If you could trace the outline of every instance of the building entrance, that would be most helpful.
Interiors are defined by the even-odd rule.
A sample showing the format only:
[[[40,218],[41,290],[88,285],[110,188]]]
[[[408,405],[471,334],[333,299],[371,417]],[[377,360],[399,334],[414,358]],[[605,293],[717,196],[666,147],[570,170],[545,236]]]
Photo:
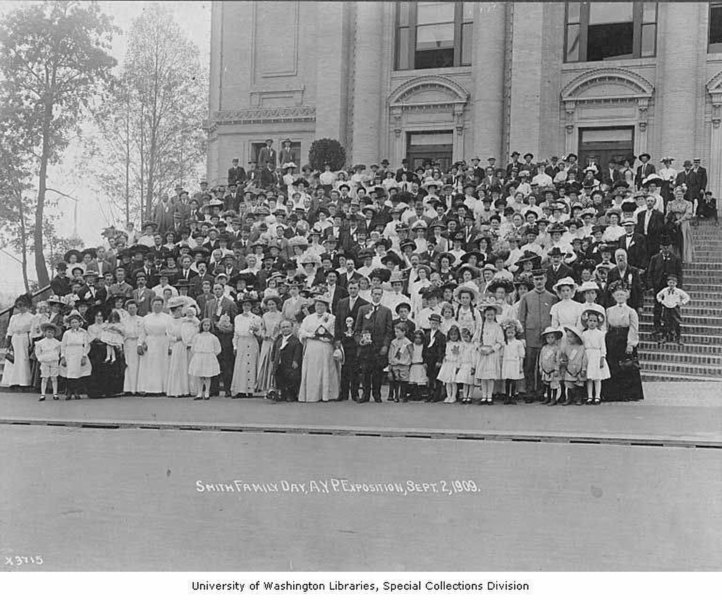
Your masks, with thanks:
[[[634,127],[618,127],[616,128],[584,128],[579,130],[579,163],[583,168],[594,162],[600,171],[608,165],[609,160],[613,159],[619,163],[626,157],[633,156],[634,144]]]
[[[413,171],[420,166],[424,166],[425,162],[439,162],[442,171],[449,172],[452,163],[453,147],[453,131],[425,131],[423,132],[411,132],[407,134],[407,150],[406,154],[409,164],[409,168]]]

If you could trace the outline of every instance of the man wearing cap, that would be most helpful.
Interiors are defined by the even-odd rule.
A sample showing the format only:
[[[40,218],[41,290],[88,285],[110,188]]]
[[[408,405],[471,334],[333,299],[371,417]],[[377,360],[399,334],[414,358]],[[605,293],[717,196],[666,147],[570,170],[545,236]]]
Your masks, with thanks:
[[[277,163],[277,154],[276,150],[272,148],[273,140],[269,138],[265,140],[266,146],[259,151],[257,158],[257,162],[260,168],[265,169],[269,164],[271,169],[275,171]]]
[[[518,311],[518,318],[523,327],[526,344],[526,351],[523,368],[526,387],[526,402],[530,403],[541,398],[542,392],[541,384],[538,380],[538,358],[543,344],[542,333],[547,327],[551,326],[551,307],[558,301],[558,297],[547,289],[545,272],[539,269],[533,271],[533,289],[525,294],[520,301]]]

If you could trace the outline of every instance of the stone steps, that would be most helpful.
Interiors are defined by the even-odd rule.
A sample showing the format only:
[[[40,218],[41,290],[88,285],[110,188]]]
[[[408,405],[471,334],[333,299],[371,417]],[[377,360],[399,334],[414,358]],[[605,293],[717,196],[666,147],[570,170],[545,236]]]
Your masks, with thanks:
[[[644,356],[657,356],[660,354],[675,356],[683,353],[687,353],[698,356],[711,355],[722,357],[722,345],[714,344],[696,343],[692,338],[702,337],[700,336],[688,336],[683,339],[684,345],[680,347],[674,344],[668,343],[660,345],[651,339],[651,334],[649,334],[647,339],[643,338],[638,347],[640,354],[644,354]]]
[[[641,360],[641,364],[642,372],[650,376],[657,376],[661,375],[666,377],[680,375],[687,377],[699,376],[704,378],[709,381],[722,381],[722,366],[714,365],[703,365],[672,362],[663,361],[658,358],[654,360]]]
[[[694,346],[699,346],[702,352],[710,351],[711,352],[717,352],[713,348],[719,347],[722,353],[722,340],[718,337],[701,334],[685,334],[683,341],[685,345]],[[644,328],[640,333],[640,343],[648,343],[652,344],[656,347],[657,343],[653,336],[651,329]]]
[[[698,365],[702,367],[717,367],[722,377],[722,355],[709,353],[703,354],[697,354],[690,351],[684,346],[679,347],[672,344],[665,344],[658,352],[655,347],[654,351],[639,351],[639,359],[644,362],[652,362],[659,361],[663,359],[675,364],[692,365]],[[674,352],[671,348],[675,348]]]
[[[722,381],[722,378],[716,377],[707,377],[699,375],[669,374],[659,374],[642,371],[642,380],[646,382],[717,382]]]

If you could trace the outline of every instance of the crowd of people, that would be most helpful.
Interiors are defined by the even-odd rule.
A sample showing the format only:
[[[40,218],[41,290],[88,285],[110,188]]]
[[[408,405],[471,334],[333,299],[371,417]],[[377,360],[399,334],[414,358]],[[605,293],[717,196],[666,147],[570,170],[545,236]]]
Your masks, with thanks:
[[[288,140],[278,155],[270,139],[246,172],[234,159],[226,181],[161,196],[148,222],[105,229],[103,246],[69,250],[55,268],[51,297],[36,303],[26,294],[17,299],[9,325],[2,385],[39,389],[41,401],[51,388],[54,399],[121,395],[163,395],[201,400],[224,393],[228,397],[264,396],[274,401],[382,401],[382,386],[388,384],[387,401],[404,402],[590,404],[644,399],[637,350],[645,290],[654,292],[653,333],[659,343],[680,343],[680,307],[691,300],[683,290],[683,266],[694,262],[693,224],[700,218],[717,219],[716,204],[698,159],[687,161],[679,173],[672,168],[673,158],[665,157],[658,172],[647,153],[604,165],[578,165],[576,154],[535,162],[534,154],[513,152],[507,167],[497,168],[495,158],[454,163],[446,173],[432,159],[412,170],[406,160],[395,170],[386,161],[339,171],[298,168]]]

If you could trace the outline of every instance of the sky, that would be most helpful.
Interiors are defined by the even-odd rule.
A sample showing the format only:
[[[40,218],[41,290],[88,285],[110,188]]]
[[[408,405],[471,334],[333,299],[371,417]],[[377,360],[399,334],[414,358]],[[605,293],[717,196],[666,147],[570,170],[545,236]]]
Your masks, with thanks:
[[[78,232],[89,247],[101,242],[100,230],[112,223],[114,215],[106,202],[95,194],[87,181],[68,178],[65,174],[70,172],[79,153],[79,149],[76,144],[66,152],[63,162],[51,169],[49,185],[77,199],[79,220]],[[174,18],[187,35],[199,48],[202,63],[208,64],[210,59],[210,26],[211,2],[163,2],[172,7]],[[144,9],[152,2],[134,1],[100,1],[100,5],[103,11],[112,17],[114,24],[122,31],[113,38],[112,53],[120,64],[124,60],[127,39],[126,34],[135,18],[142,16]],[[7,248],[0,252],[0,271],[3,283],[3,291],[11,293],[24,292],[19,262],[7,255]],[[49,199],[58,199],[57,208],[49,209],[49,213],[58,215],[56,226],[60,235],[66,237],[73,233],[75,201],[51,194]],[[9,12],[26,3],[14,0],[0,0],[0,21]],[[34,279],[34,272],[31,268],[30,279]],[[6,305],[0,302],[0,309]]]

